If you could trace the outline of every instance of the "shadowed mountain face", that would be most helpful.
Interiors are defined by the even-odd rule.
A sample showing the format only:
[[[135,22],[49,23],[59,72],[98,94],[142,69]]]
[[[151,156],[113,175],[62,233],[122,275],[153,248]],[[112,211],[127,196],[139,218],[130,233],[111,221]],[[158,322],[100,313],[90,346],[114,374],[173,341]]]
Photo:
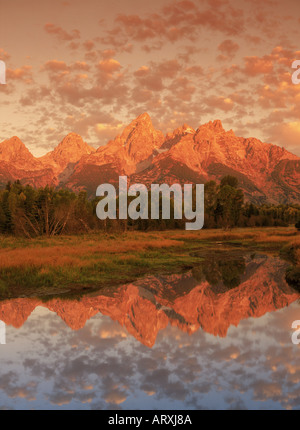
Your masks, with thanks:
[[[16,136],[0,143],[0,184],[4,184],[9,180],[20,179],[22,183],[37,186],[51,185],[67,187],[75,191],[86,190],[90,196],[95,196],[97,186],[103,183],[117,183],[119,175],[128,175],[130,183],[143,183],[149,187],[152,183],[201,183],[211,180],[219,180],[224,176],[229,174],[237,177],[247,199],[256,203],[265,202],[275,203],[298,202],[300,198],[300,158],[275,145],[264,143],[254,138],[237,137],[232,130],[226,132],[219,120],[202,125],[196,130],[185,124],[165,136],[154,128],[149,115],[145,113],[139,116],[126,127],[122,133],[113,140],[95,150],[74,133],[69,133],[54,150],[42,157],[36,159]]]
[[[238,326],[241,320],[251,317],[260,317],[265,314],[284,307],[298,299],[300,295],[287,285],[284,276],[287,264],[278,258],[259,255],[253,258],[237,254],[230,256],[216,253],[207,257],[205,261],[188,273],[175,275],[151,276],[120,287],[103,289],[98,295],[85,296],[79,300],[66,300],[54,298],[46,302],[35,298],[19,298],[0,302],[0,320],[17,328],[21,327],[36,307],[43,306],[54,312],[74,331],[83,328],[87,321],[99,312],[124,326],[128,332],[144,345],[152,347],[155,343],[158,332],[170,324],[190,334],[202,328],[205,332],[225,338],[230,325]]]

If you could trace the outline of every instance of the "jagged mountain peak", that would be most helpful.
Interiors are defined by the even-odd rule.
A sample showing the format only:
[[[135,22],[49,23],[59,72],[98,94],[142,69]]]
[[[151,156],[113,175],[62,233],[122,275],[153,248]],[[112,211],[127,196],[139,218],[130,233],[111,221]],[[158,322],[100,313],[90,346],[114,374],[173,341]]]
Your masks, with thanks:
[[[125,148],[126,153],[133,161],[138,163],[146,159],[153,154],[153,151],[161,146],[164,140],[164,135],[160,130],[156,130],[153,125],[150,117],[147,113],[143,113],[131,122],[123,131],[117,142]]]
[[[1,154],[5,154],[14,153],[14,151],[22,151],[31,154],[19,137],[15,136],[11,137],[12,138],[7,139],[0,143],[0,152]]]
[[[153,123],[152,122],[150,115],[146,112],[145,112],[141,114],[136,118],[137,123],[138,122],[149,122]]]
[[[86,143],[80,135],[73,132],[72,132],[65,136],[59,144],[59,145],[53,150],[57,152],[60,150],[69,150],[78,149],[88,153],[93,152],[93,148]]]
[[[88,155],[96,151],[95,149],[86,143],[80,135],[73,132],[71,132],[62,139],[62,140],[55,148],[40,159],[44,164],[48,163],[55,167],[59,167],[60,170],[71,164],[75,163],[81,159],[84,155]]]
[[[15,168],[32,169],[36,169],[39,165],[38,161],[31,153],[18,136],[14,136],[8,139],[7,139],[0,143],[0,160],[8,163],[12,163]]]
[[[232,131],[227,133],[223,126],[221,120],[216,120],[207,122],[207,123],[200,125],[196,131],[195,136],[197,140],[202,139],[215,139],[217,136],[222,135],[226,133],[231,135],[234,137],[235,135]]]
[[[151,132],[155,131],[154,127],[153,126],[152,121],[148,113],[143,113],[133,120],[131,121],[129,125],[125,127],[120,137],[122,141],[126,141],[123,143],[126,144],[128,139],[134,131],[145,132]]]
[[[191,127],[187,124],[186,123],[181,126],[177,128],[172,132],[167,134],[167,136],[172,137],[180,135],[189,134],[195,134],[196,131]]]
[[[25,183],[41,186],[47,183],[67,187],[75,191],[86,189],[90,196],[94,195],[98,185],[116,180],[124,173],[137,183],[145,183],[148,187],[152,183],[204,183],[209,180],[219,181],[223,176],[229,174],[237,177],[247,199],[256,203],[288,203],[299,202],[300,194],[300,158],[281,147],[252,138],[238,137],[232,130],[226,131],[219,119],[202,124],[196,131],[186,123],[165,136],[161,131],[155,129],[148,113],[143,113],[133,120],[118,136],[96,151],[84,141],[80,135],[73,133],[66,135],[53,151],[38,159],[33,156],[17,136],[0,143],[0,181],[3,186],[9,180],[19,179]]]
[[[216,133],[217,133],[225,132],[225,128],[224,130],[221,120],[217,119],[218,120],[210,121],[208,122],[199,127],[199,129],[201,128],[205,128],[210,130]]]
[[[187,124],[183,124],[182,126],[177,128],[172,132],[168,132],[166,135],[165,141],[161,147],[161,149],[165,150],[171,148],[179,142],[180,142],[182,137],[185,136],[194,136],[196,132],[194,129]]]

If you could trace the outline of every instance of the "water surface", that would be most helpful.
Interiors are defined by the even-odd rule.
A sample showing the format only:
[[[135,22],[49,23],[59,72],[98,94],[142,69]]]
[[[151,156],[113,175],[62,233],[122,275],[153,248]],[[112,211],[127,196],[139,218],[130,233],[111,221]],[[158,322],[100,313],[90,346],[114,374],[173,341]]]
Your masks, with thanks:
[[[291,322],[300,318],[299,294],[287,285],[284,279],[286,263],[277,258],[264,255],[244,255],[238,250],[229,255],[214,253],[197,267],[187,273],[161,276],[149,276],[131,284],[103,290],[77,299],[55,298],[18,298],[0,302],[0,320],[5,323],[5,345],[0,345],[0,407],[20,409],[225,409],[235,408],[264,409],[300,408],[300,347],[291,342]]]

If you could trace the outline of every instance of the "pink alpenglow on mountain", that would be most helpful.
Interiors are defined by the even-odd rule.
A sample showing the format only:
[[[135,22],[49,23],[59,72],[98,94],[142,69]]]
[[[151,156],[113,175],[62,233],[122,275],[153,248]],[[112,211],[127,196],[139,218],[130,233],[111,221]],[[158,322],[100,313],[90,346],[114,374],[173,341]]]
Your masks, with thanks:
[[[257,203],[295,203],[300,201],[300,158],[280,147],[252,138],[237,137],[232,130],[225,131],[220,120],[211,121],[195,130],[186,124],[165,135],[160,131],[155,129],[148,114],[144,113],[131,122],[116,138],[101,146],[97,150],[85,143],[81,137],[74,133],[68,134],[54,150],[39,158],[34,157],[17,137],[13,137],[0,143],[0,185],[4,186],[8,181],[20,180],[23,184],[29,184],[36,187],[50,185],[69,188],[75,191],[86,190],[89,196],[94,197],[97,187],[104,183],[118,184],[119,176],[126,175],[130,183],[142,183],[150,187],[152,183],[181,183],[204,183],[210,180],[218,181],[224,176],[229,174],[237,177],[247,200]]]

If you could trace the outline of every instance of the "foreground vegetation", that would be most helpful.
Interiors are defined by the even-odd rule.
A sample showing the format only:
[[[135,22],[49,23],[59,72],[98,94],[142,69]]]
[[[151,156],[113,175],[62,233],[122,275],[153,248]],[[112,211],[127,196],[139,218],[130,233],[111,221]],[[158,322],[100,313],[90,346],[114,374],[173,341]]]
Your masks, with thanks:
[[[182,271],[197,265],[207,249],[212,250],[216,247],[238,246],[246,250],[279,253],[291,263],[287,273],[287,280],[292,285],[300,288],[300,234],[295,227],[287,227],[292,224],[299,227],[300,217],[300,205],[258,206],[244,202],[243,192],[238,187],[238,180],[231,176],[225,176],[218,185],[213,180],[205,184],[205,212],[204,229],[194,232],[184,231],[185,220],[174,219],[171,199],[171,219],[106,220],[101,221],[97,218],[95,210],[98,200],[88,200],[85,191],[76,194],[68,190],[58,190],[47,187],[38,189],[22,185],[18,180],[13,184],[9,183],[0,193],[0,298],[12,297],[35,294],[59,294],[60,292],[98,289],[105,286],[129,282],[147,274]],[[226,279],[231,286],[230,277]],[[237,264],[237,270],[243,269]],[[201,252],[195,253],[198,248]]]
[[[292,264],[287,275],[292,286],[300,287],[299,275],[300,261],[300,235],[294,227],[278,227],[276,228],[257,228],[237,229],[231,232],[225,232],[219,229],[191,232],[179,230],[169,230],[157,232],[141,232],[137,231],[114,234],[108,234],[103,232],[78,235],[64,235],[52,237],[38,237],[30,239],[10,236],[2,236],[0,242],[0,298],[21,296],[53,294],[69,291],[97,290],[102,287],[127,283],[147,274],[178,272],[191,268],[199,263],[199,258],[204,254],[208,250],[220,249],[220,242],[223,249],[230,249],[234,246],[247,251],[270,253],[280,255]]]

